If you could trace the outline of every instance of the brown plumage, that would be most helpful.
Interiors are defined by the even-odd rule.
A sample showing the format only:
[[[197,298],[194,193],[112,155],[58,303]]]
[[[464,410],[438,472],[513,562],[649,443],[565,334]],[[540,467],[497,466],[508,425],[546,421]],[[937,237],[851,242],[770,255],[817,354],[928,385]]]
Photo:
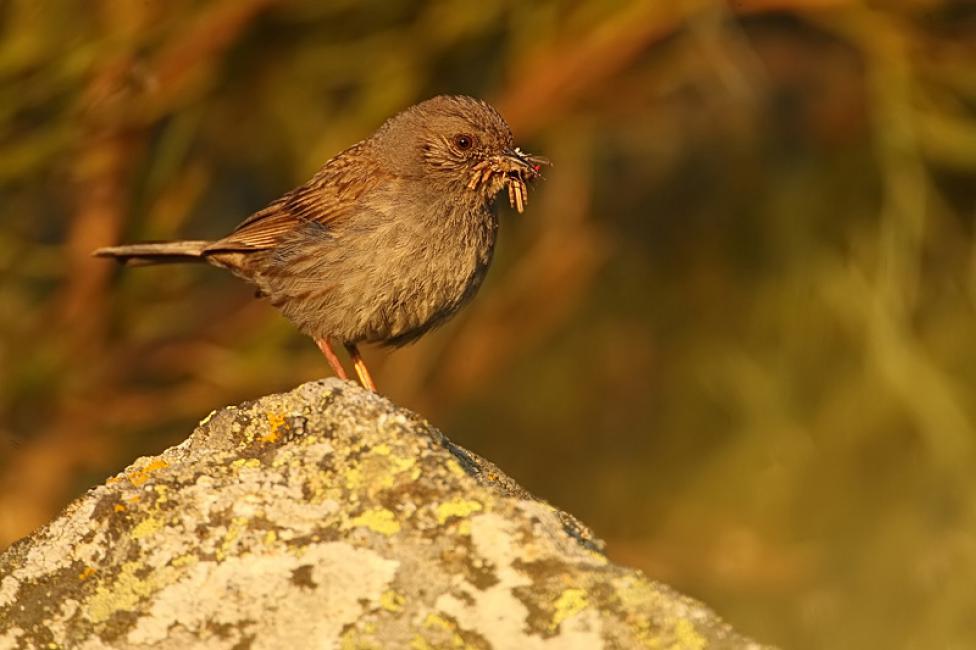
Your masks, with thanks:
[[[363,342],[402,346],[449,319],[479,288],[492,257],[498,221],[490,206],[497,192],[507,188],[510,204],[521,212],[527,199],[526,182],[537,178],[545,159],[526,155],[514,147],[509,126],[489,104],[467,96],[438,96],[407,109],[386,122],[371,136],[330,159],[310,180],[244,220],[234,231],[218,241],[182,241],[102,247],[94,253],[130,265],[201,261],[227,269],[251,283],[305,333],[312,336],[340,378],[346,376],[329,342],[342,342],[349,351],[362,384],[376,390],[356,347]]]

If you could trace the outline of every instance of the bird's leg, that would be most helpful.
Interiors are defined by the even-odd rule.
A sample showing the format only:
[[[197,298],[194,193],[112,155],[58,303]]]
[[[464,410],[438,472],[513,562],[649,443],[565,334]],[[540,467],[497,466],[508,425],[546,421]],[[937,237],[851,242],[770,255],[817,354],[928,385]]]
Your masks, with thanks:
[[[337,376],[345,381],[348,377],[338,358],[327,339],[323,338],[313,338],[316,344],[325,357]]]
[[[373,392],[377,392],[376,386],[371,377],[363,359],[359,352],[358,347],[354,344],[346,342],[345,346],[353,361],[354,367],[361,384],[366,388]]]

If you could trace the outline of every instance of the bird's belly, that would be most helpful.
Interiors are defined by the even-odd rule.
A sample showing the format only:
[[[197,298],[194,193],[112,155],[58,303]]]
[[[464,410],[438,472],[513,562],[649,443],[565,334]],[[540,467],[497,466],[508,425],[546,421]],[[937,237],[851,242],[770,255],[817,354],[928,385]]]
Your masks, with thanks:
[[[391,264],[387,267],[393,273],[380,273],[375,291],[380,290],[373,303],[374,307],[363,327],[363,341],[400,345],[411,342],[431,329],[445,322],[473,297],[485,277],[490,259],[490,251],[480,251],[473,248],[463,248],[459,250],[429,252],[417,256],[407,264]]]

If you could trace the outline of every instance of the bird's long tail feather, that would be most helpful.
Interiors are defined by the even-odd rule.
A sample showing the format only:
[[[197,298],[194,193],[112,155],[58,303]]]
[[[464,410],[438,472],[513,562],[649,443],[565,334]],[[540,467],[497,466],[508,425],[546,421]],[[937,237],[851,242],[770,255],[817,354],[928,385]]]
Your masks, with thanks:
[[[116,259],[121,265],[136,266],[170,263],[206,262],[205,250],[213,242],[198,240],[188,241],[155,242],[116,246],[100,248],[92,253],[96,256]]]

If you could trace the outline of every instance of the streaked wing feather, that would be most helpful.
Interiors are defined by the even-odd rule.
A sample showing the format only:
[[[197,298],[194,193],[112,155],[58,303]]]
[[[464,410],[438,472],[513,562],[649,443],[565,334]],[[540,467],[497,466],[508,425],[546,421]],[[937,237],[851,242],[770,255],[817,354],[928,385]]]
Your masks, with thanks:
[[[283,236],[305,223],[333,224],[359,209],[359,198],[382,180],[384,174],[378,172],[376,166],[362,156],[362,142],[328,161],[309,182],[291,191],[246,219],[229,235],[211,245],[208,250],[261,250],[275,247]]]

